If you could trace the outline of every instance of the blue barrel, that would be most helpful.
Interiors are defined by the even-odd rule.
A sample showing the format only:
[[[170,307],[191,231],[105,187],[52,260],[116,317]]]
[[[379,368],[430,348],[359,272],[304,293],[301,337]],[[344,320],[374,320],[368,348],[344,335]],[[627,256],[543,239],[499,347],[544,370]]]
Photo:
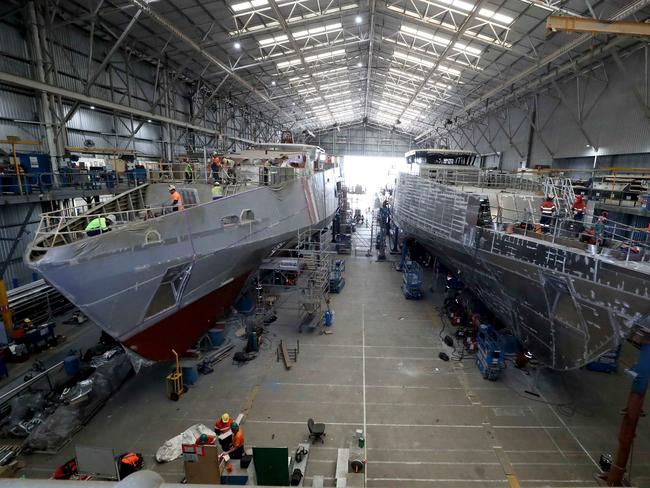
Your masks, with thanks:
[[[324,315],[324,324],[327,328],[328,327],[332,326],[333,322],[333,312],[329,310],[327,310]]]
[[[79,371],[80,367],[80,358],[75,355],[71,355],[64,358],[64,369],[67,375],[71,377],[76,376]]]
[[[196,363],[192,364],[181,364],[181,368],[183,377],[183,381],[185,385],[194,385],[198,380],[199,375]]]
[[[209,337],[213,346],[216,347],[220,346],[224,341],[224,329],[223,329],[211,328],[213,329],[209,329],[208,334]]]

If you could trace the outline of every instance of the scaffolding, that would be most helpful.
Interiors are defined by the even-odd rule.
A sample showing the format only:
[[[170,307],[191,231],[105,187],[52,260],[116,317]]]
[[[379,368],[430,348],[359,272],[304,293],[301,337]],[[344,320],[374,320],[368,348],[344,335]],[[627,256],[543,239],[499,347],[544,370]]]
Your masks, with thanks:
[[[299,331],[302,331],[303,327],[315,328],[323,326],[324,306],[329,290],[331,262],[328,250],[327,232],[320,230],[314,231],[310,229],[299,233],[298,238],[298,258],[299,270],[297,280],[297,286],[299,294],[298,302],[300,308]]]
[[[325,307],[329,294],[331,264],[330,233],[325,229],[308,228],[298,232],[293,246],[280,249],[270,258],[263,262],[258,273],[256,288],[257,294],[257,316],[268,316],[269,312],[274,313],[281,310],[294,313],[300,333],[306,327],[312,329],[320,327],[324,324]]]

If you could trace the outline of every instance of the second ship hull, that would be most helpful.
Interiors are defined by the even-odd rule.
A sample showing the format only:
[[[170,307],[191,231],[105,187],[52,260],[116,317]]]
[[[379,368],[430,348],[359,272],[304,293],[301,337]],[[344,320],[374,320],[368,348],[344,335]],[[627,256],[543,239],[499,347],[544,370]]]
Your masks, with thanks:
[[[408,196],[397,187],[395,220],[402,233],[420,242],[450,270],[461,272],[461,279],[505,326],[509,327],[526,347],[544,364],[555,369],[574,369],[587,364],[618,345],[625,332],[634,321],[650,313],[650,281],[642,263],[637,270],[631,262],[625,267],[619,262],[534,238],[508,234],[475,224],[478,198],[449,187],[428,182],[420,184],[434,187],[423,193],[425,199],[437,194],[438,202],[445,201],[445,191],[449,206],[440,203],[437,214],[449,219],[446,232],[440,231],[441,227],[423,225],[420,216],[427,214],[427,202],[418,201],[419,215],[414,215],[406,211]],[[415,175],[402,178],[404,184],[417,182]]]

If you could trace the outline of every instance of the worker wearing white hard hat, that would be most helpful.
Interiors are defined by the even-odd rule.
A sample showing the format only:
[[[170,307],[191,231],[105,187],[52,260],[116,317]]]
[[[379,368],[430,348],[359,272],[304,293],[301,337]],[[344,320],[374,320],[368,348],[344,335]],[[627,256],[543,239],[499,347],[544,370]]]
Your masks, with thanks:
[[[212,200],[217,200],[222,198],[223,196],[223,189],[219,181],[214,181],[213,188],[212,186],[211,192],[212,196]]]
[[[182,197],[174,185],[170,184],[168,188],[171,196],[170,206],[171,205],[173,211],[182,211],[183,209]]]

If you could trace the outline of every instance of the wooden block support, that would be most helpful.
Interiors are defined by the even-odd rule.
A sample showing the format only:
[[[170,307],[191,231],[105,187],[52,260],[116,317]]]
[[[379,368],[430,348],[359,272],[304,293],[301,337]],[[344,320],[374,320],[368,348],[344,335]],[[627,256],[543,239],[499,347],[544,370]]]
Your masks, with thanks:
[[[291,369],[292,365],[290,361],[289,355],[286,346],[283,341],[281,341],[280,346],[283,359],[285,366],[286,369]]]

